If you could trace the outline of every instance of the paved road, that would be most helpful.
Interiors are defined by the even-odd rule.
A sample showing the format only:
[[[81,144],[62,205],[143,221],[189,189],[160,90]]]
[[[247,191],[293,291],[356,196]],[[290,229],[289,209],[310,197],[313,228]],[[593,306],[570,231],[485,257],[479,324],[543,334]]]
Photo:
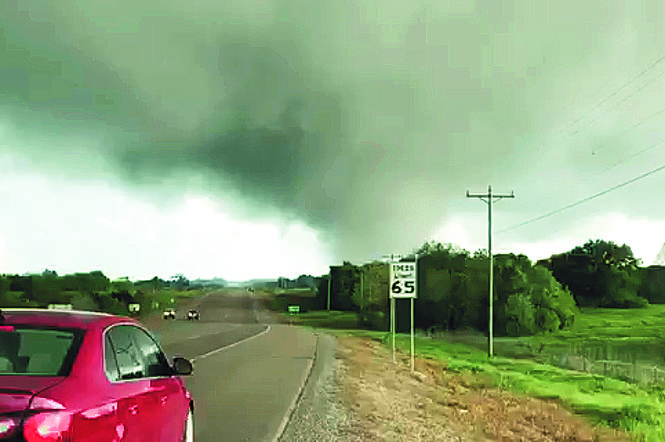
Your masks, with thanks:
[[[196,437],[197,442],[218,441],[272,441],[281,431],[289,415],[311,366],[316,351],[316,336],[302,329],[268,322],[269,315],[261,311],[256,298],[239,289],[227,289],[216,292],[194,301],[201,313],[201,320],[193,322],[182,319],[186,311],[177,311],[177,321],[145,322],[159,335],[165,351],[170,354],[180,354],[194,361],[195,373],[185,381],[195,397]]]

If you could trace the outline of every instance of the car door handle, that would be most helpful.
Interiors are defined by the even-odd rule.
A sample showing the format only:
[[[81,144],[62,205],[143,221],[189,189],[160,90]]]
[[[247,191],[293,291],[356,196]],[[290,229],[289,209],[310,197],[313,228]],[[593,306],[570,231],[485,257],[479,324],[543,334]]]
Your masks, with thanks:
[[[138,410],[139,406],[135,404],[128,407],[128,410],[131,415],[135,415],[138,414]]]

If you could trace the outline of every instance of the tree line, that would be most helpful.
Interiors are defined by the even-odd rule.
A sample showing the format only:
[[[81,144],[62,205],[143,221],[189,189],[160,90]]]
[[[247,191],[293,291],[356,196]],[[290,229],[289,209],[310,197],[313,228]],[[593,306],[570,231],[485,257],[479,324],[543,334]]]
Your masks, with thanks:
[[[50,304],[71,304],[74,309],[98,311],[124,315],[129,314],[129,304],[139,304],[141,312],[153,310],[153,294],[166,288],[181,290],[195,287],[181,274],[176,275],[166,281],[156,276],[152,279],[132,282],[127,278],[122,278],[112,281],[100,271],[82,272],[60,276],[54,271],[48,269],[40,274],[16,275],[0,274],[0,307],[46,307]]]
[[[665,303],[665,291],[654,283],[653,268],[642,268],[629,246],[602,240],[591,240],[569,251],[535,263],[523,254],[502,254],[494,256],[493,300],[494,308],[494,332],[500,336],[521,336],[554,331],[572,326],[580,307],[640,308],[656,302]],[[454,330],[469,329],[487,332],[489,303],[489,256],[484,249],[473,253],[451,245],[428,241],[415,251],[418,255],[418,296],[415,302],[415,327],[422,329]],[[362,323],[374,329],[385,330],[389,328],[389,264],[380,261],[358,266],[345,261],[342,266],[331,268],[331,309],[357,312]],[[410,326],[410,301],[397,299],[396,304],[397,331],[407,331]],[[319,283],[317,298],[319,308],[326,309],[328,293],[328,277]],[[413,261],[413,255],[402,261]],[[660,274],[665,281],[665,271]]]

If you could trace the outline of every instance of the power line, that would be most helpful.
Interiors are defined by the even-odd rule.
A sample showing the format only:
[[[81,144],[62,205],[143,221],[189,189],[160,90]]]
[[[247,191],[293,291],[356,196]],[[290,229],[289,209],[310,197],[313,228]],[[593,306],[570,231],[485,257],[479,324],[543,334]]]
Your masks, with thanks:
[[[655,77],[646,83],[644,84],[638,89],[631,94],[626,97],[622,100],[615,104],[618,106],[622,104],[627,101],[633,97],[638,93],[650,85],[658,79],[662,77],[665,75],[665,71],[663,71]]]
[[[587,112],[580,117],[573,121],[570,125],[575,126],[579,122],[590,115],[597,109],[624,90],[625,89],[639,78],[655,67],[659,64],[665,61],[665,55],[663,55],[645,69],[644,69],[612,93],[603,99],[602,99]]]
[[[578,201],[567,205],[563,207],[532,219],[502,230],[496,233],[502,233],[534,222],[545,218],[582,204],[586,202],[611,192],[653,174],[665,169],[665,164],[659,167],[636,177],[590,196]]]
[[[660,115],[665,114],[665,108],[662,108],[646,117],[640,120],[639,120],[630,127],[620,132],[618,132],[611,136],[611,139],[615,139],[620,137],[626,134],[640,126],[644,124],[655,117]],[[665,74],[665,70],[663,73]],[[604,146],[599,146],[602,147]]]
[[[650,65],[645,68],[630,79],[616,90],[598,102],[587,112],[578,118],[569,123],[569,127],[573,129],[575,125],[592,114],[596,110],[606,103],[611,99],[616,96],[641,77],[663,62],[665,59],[665,55],[662,55]],[[625,134],[643,124],[647,121],[665,112],[664,108],[639,121],[627,130],[613,136],[614,139]],[[627,97],[618,104],[623,104],[626,100],[642,90],[647,86],[651,84],[657,79],[665,75],[665,70]],[[651,147],[626,158],[612,165],[611,167],[591,176],[586,179],[599,175],[631,158],[651,149]],[[582,130],[578,128],[576,131],[568,134],[568,139],[577,134]],[[593,123],[597,119],[595,117],[586,124]],[[566,134],[562,133],[563,138],[566,138]],[[563,133],[563,128],[557,131]]]
[[[633,158],[653,149],[664,144],[665,142],[665,138],[663,138],[649,146],[626,157],[625,158],[614,163],[608,167],[600,171],[585,178],[584,181],[588,181],[590,179],[605,173],[620,165]]]
[[[599,172],[590,175],[581,180],[586,181],[592,178],[605,173],[610,170],[641,154],[650,150],[665,142],[665,137],[659,141],[646,148],[625,157]],[[612,136],[611,140],[614,140],[626,134],[655,117],[660,115],[665,114],[665,108],[662,108],[634,124],[629,128]],[[603,145],[598,147],[601,148],[605,146]]]
[[[628,95],[621,100],[615,103],[614,107],[618,107],[617,108],[627,101],[634,97],[640,92],[652,84],[657,80],[665,75],[665,69],[656,76],[649,81],[648,81],[632,93]],[[595,117],[588,121],[589,125],[597,121],[599,117]],[[581,129],[579,129],[572,133],[572,135],[577,135]],[[606,113],[610,111],[606,108],[604,111]],[[654,117],[652,116],[648,117],[647,119]]]

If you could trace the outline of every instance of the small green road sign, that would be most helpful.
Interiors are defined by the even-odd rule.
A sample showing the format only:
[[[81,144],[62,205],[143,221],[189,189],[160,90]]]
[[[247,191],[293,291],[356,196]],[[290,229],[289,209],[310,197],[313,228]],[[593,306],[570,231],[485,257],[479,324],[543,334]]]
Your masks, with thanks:
[[[73,310],[72,304],[49,304],[47,308],[50,310]]]
[[[290,314],[298,314],[300,310],[300,307],[297,305],[291,305],[293,306],[288,306],[288,310]]]

